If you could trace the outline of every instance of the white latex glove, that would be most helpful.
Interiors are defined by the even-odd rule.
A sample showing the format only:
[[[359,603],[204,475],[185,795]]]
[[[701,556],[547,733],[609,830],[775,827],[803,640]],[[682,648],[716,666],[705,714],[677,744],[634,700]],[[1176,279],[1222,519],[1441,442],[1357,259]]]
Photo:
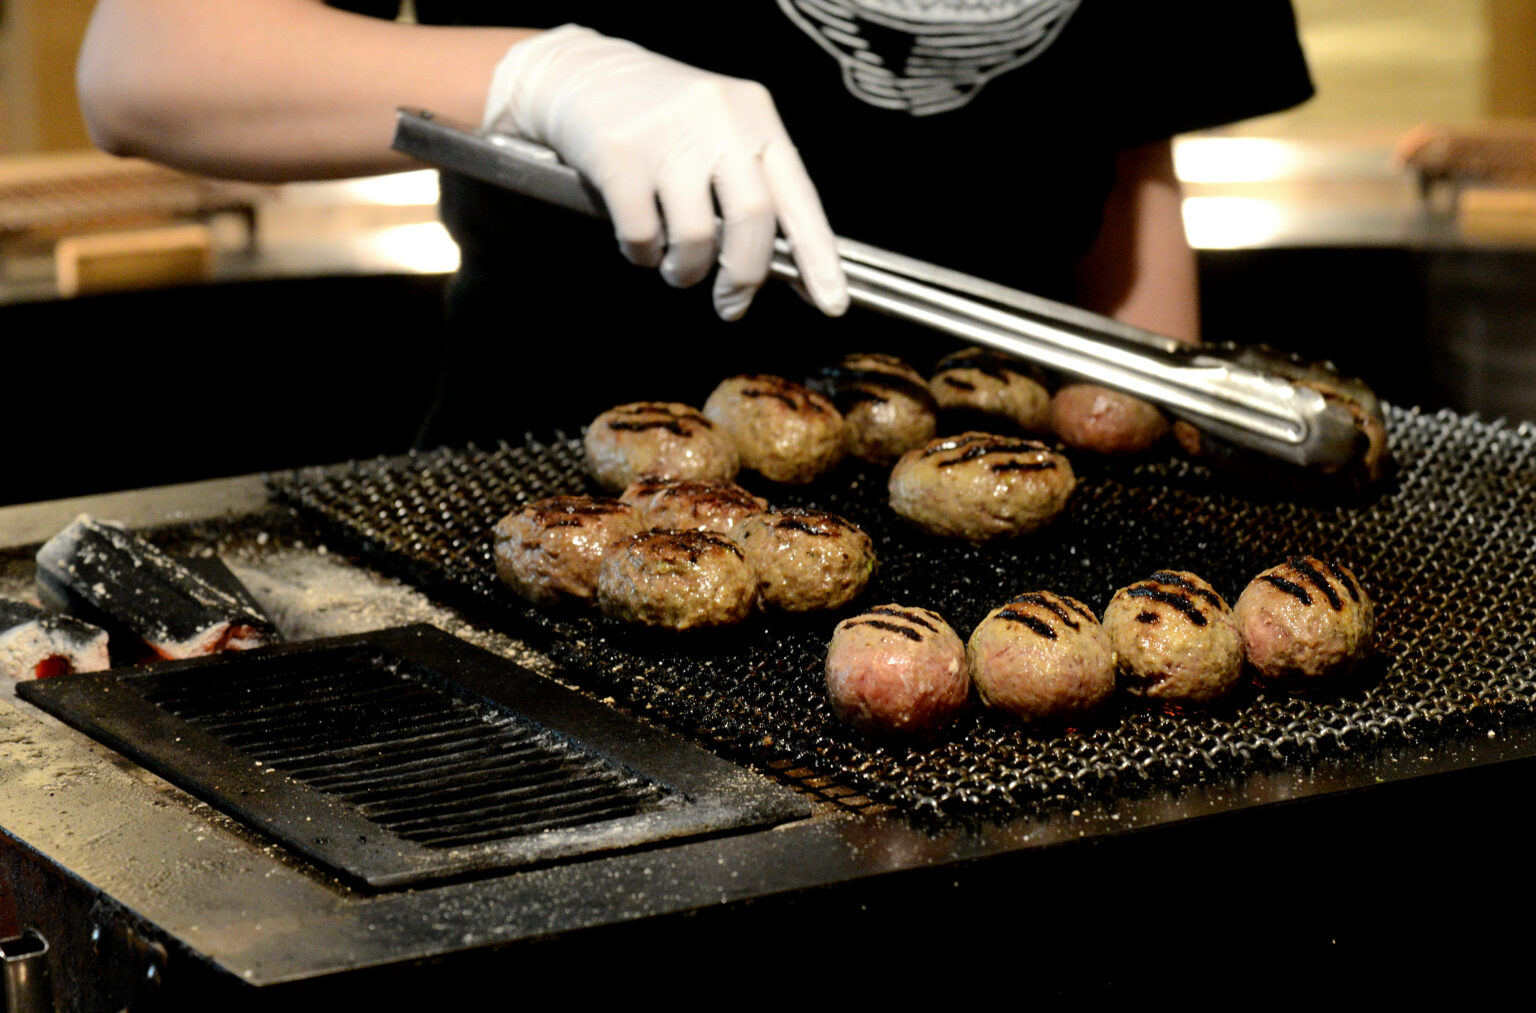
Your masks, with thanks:
[[[716,311],[726,320],[740,318],[767,277],[776,230],[790,242],[806,293],[823,312],[839,316],[849,304],[846,283],[820,200],[766,90],[760,84],[705,72],[575,25],[566,25],[515,44],[496,68],[487,101],[485,127],[548,145],[599,188],[612,218],[622,251],[633,263],[660,268],[664,278],[675,287],[702,281],[719,258],[713,294]],[[716,202],[723,223],[717,245]]]

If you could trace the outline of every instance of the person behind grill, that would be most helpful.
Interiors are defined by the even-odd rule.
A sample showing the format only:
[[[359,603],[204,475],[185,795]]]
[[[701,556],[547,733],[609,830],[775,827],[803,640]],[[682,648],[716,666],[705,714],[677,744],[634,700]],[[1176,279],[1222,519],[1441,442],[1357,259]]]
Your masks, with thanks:
[[[339,177],[409,168],[389,147],[397,106],[413,105],[548,144],[599,186],[614,222],[595,223],[445,172],[442,214],[463,255],[449,292],[446,367],[424,443],[517,437],[524,428],[579,425],[612,402],[667,398],[699,403],[717,379],[743,370],[790,373],[852,350],[894,350],[925,368],[947,347],[932,334],[843,314],[849,301],[823,199],[844,235],[1105,313],[1187,341],[1198,338],[1195,268],[1183,231],[1170,136],[1281,108],[1312,94],[1288,2],[1201,0],[1134,6],[1093,0],[1001,0],[991,5],[901,0],[766,0],[732,5],[686,0],[667,5],[416,0],[414,22],[397,21],[398,0],[101,0],[79,59],[80,97],[94,141],[107,150],[215,175],[274,181]],[[779,286],[762,289],[775,232],[789,239],[813,312]],[[599,251],[610,228],[625,258],[684,288],[712,276],[713,315]],[[483,27],[510,18],[551,29]]]

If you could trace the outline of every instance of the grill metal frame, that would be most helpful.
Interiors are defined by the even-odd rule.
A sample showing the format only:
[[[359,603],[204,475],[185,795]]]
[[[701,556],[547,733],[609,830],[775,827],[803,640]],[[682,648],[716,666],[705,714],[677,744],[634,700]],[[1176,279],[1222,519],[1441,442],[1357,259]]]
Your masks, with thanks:
[[[1441,955],[1397,982],[1419,996],[1429,975],[1462,993],[1517,978],[1521,963],[1509,950],[1508,913],[1531,903],[1523,818],[1536,766],[1536,726],[1523,721],[1425,743],[1303,752],[1303,762],[1194,777],[1176,786],[1123,793],[1094,791],[1050,811],[917,825],[895,813],[865,819],[827,812],[764,832],[710,836],[407,891],[354,890],[23,702],[0,699],[0,879],[19,886],[23,921],[40,926],[74,982],[102,983],[104,959],[87,930],[121,923],[164,943],[170,958],[156,968],[164,997],[183,1006],[278,1009],[336,1001],[436,1001],[477,984],[504,991],[508,983],[593,987],[594,954],[678,972],[660,980],[739,989],[744,952],[857,969],[857,985],[906,988],[914,940],[937,944],[944,930],[1008,920],[1008,932],[965,934],[969,967],[1012,966],[1028,952],[1041,995],[1122,997],[1150,986],[1222,1000],[1248,987],[1266,966],[1284,970],[1273,982],[1308,1000],[1345,980],[1386,995],[1403,952]],[[258,566],[275,543],[313,545],[313,530],[267,500],[257,478],[118,494],[91,508],[195,551],[231,551]],[[30,579],[29,552],[82,509],[77,502],[0,509],[0,531],[17,550],[5,565]],[[1200,953],[1190,973],[1168,977],[1170,940]],[[1508,657],[1497,640],[1476,657],[1498,657],[1517,682],[1532,656]],[[633,999],[634,976],[611,976],[616,999]],[[128,995],[105,994],[89,1008],[119,1008]],[[1480,456],[1450,433],[1443,446]]]

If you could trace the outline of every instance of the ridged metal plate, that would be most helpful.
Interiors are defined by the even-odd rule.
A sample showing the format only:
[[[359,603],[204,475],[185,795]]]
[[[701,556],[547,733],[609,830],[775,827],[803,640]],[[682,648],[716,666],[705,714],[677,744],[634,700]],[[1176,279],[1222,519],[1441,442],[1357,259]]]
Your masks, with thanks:
[[[764,825],[808,814],[808,807],[791,793],[671,736],[654,731],[432,627],[419,626],[286,647],[19,684],[18,693],[215,806],[272,835],[338,874],[379,888],[394,888],[700,834]]]

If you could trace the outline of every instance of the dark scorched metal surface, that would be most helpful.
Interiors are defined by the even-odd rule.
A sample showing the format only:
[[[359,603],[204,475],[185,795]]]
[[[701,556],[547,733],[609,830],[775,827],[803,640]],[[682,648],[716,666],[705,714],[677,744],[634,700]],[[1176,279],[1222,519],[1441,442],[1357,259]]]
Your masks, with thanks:
[[[1037,536],[978,547],[917,536],[885,507],[885,472],[851,465],[810,489],[757,486],[774,504],[831,509],[861,524],[874,537],[881,565],[867,595],[843,612],[796,620],[757,618],[744,630],[676,636],[651,635],[590,614],[536,612],[497,583],[490,560],[490,528],[500,515],[530,498],[588,490],[578,442],[445,452],[284,474],[271,479],[274,490],[323,524],[328,536],[545,649],[581,684],[619,697],[739,758],[799,762],[912,812],[966,813],[1070,803],[1087,793],[1191,782],[1219,772],[1305,762],[1316,756],[1433,739],[1536,716],[1536,630],[1529,590],[1536,585],[1536,428],[1390,408],[1387,423],[1400,472],[1374,499],[1348,504],[1309,505],[1241,495],[1182,459],[1121,463],[1075,460],[1084,477],[1065,515]],[[1189,569],[1206,577],[1229,602],[1262,570],[1297,552],[1332,557],[1352,567],[1378,602],[1378,658],[1356,682],[1306,698],[1250,690],[1211,713],[1177,715],[1121,705],[1087,728],[1032,731],[976,709],[936,742],[913,745],[871,743],[833,717],[825,698],[821,665],[835,621],[869,603],[892,601],[936,609],[965,637],[990,609],[1019,593],[1047,589],[1077,597],[1101,612],[1114,591],[1161,568]]]

